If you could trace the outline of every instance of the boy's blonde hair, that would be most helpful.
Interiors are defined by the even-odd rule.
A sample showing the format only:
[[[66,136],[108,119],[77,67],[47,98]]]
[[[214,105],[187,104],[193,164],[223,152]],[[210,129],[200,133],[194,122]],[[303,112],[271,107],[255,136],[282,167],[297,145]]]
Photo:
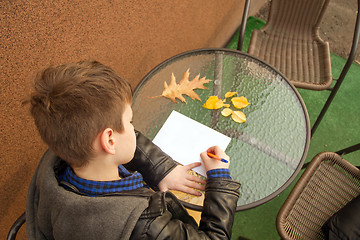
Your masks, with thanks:
[[[40,135],[45,143],[60,157],[72,166],[82,166],[92,157],[93,151],[92,145],[95,138],[100,132],[109,127],[121,133],[123,126],[122,121],[122,117],[126,104],[131,104],[132,100],[132,92],[130,84],[116,73],[113,69],[95,61],[83,61],[76,63],[71,63],[53,67],[49,67],[38,73],[35,80],[34,89],[30,99],[31,106],[30,110]]]

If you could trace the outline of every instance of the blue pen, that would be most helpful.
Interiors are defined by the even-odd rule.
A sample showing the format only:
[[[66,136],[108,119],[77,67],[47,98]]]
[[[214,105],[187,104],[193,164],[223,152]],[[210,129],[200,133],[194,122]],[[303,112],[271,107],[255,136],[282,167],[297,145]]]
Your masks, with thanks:
[[[228,163],[228,160],[221,158],[218,156],[214,154],[207,152],[207,155],[212,158],[220,161],[226,163]]]

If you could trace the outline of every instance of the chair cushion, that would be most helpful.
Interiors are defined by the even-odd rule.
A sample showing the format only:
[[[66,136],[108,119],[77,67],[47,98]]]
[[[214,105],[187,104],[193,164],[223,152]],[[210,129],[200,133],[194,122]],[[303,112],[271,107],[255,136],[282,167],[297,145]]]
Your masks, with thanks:
[[[326,237],[326,239],[360,239],[360,195],[355,198],[346,205],[327,220],[323,226],[322,230]]]

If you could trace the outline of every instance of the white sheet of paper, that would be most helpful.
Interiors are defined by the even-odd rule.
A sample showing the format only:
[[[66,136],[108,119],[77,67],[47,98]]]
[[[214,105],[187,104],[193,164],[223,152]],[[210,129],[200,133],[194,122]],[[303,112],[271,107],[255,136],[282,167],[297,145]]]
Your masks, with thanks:
[[[200,153],[206,151],[209,147],[217,145],[225,151],[231,140],[231,138],[208,127],[186,116],[175,111],[173,111],[155,137],[153,142],[177,162],[183,165],[185,165],[196,162],[202,162],[200,155]],[[203,163],[202,165],[193,169],[193,170],[206,177],[206,173]]]

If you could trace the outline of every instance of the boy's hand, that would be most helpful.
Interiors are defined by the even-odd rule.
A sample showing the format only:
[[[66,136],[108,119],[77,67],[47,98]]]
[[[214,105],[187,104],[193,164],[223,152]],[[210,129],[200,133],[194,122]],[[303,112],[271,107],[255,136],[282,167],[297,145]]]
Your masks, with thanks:
[[[190,194],[197,196],[201,196],[201,192],[197,190],[204,191],[205,187],[206,181],[198,176],[191,175],[187,172],[190,170],[201,165],[200,161],[195,163],[189,164],[184,166],[180,165],[176,166],[163,180],[161,180],[158,186],[160,191],[175,190]]]
[[[225,153],[221,148],[217,146],[212,146],[214,147],[210,147],[206,152],[202,152],[200,155],[204,163],[205,170],[208,171],[214,169],[225,168],[229,168],[230,163],[229,162],[229,156],[225,154]],[[224,159],[228,161],[228,163],[225,163],[221,161],[211,158],[207,155],[207,152],[217,155],[219,157]]]

